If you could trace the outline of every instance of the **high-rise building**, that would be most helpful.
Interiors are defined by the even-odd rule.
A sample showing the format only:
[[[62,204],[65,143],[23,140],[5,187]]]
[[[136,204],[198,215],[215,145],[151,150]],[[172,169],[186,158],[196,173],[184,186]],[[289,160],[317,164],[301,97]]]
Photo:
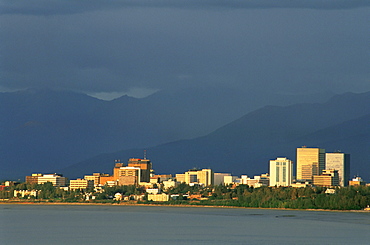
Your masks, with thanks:
[[[340,152],[337,152],[333,153],[326,153],[326,169],[333,169],[338,170],[339,184],[341,186],[347,186],[350,178],[350,154],[348,154]]]
[[[269,164],[270,173],[269,171],[270,177],[270,186],[289,186],[292,184],[293,174],[293,162],[285,157],[279,157],[275,160],[270,160],[270,166]]]
[[[142,159],[134,158],[130,158],[128,162],[128,167],[131,167],[140,168],[140,182],[150,182],[150,173],[152,168],[152,164],[150,160],[148,159]]]
[[[300,181],[312,181],[314,175],[320,175],[325,168],[325,149],[315,148],[308,148],[304,146],[305,147],[299,148],[297,148],[296,155],[296,162],[297,166],[296,179]]]

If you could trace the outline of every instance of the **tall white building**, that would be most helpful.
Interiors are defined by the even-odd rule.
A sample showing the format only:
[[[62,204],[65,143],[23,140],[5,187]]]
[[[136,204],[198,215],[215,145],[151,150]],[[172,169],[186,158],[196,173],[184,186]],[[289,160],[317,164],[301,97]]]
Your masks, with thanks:
[[[338,170],[339,184],[341,186],[347,186],[349,181],[350,175],[350,154],[343,153],[341,152],[336,152],[334,153],[326,153],[326,169],[333,169]]]
[[[275,160],[270,160],[269,168],[270,172],[269,171],[270,177],[270,186],[289,186],[292,184],[293,174],[293,162],[290,160],[284,157],[279,157]]]

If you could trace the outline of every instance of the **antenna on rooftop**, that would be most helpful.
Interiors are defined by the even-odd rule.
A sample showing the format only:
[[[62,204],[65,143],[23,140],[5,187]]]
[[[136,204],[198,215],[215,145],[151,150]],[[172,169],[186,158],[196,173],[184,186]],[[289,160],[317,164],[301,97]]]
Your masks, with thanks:
[[[146,159],[146,150],[144,150],[144,159]]]

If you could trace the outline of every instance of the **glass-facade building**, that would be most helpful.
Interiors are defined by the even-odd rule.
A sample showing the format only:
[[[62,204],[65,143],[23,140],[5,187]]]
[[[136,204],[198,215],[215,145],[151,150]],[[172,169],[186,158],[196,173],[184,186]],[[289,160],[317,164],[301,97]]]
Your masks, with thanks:
[[[312,181],[314,175],[321,175],[322,172],[325,168],[325,149],[315,148],[311,148],[304,147],[300,148],[297,148],[296,155],[297,172],[295,173],[297,174],[296,179],[300,181]]]

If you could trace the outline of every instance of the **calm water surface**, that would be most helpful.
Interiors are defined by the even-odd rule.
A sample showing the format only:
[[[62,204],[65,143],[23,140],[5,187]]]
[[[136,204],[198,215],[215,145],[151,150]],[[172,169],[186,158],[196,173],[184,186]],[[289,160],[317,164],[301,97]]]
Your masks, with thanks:
[[[39,205],[0,205],[0,244],[142,244],[301,244],[370,244],[370,213],[273,210],[184,207],[115,206]]]

